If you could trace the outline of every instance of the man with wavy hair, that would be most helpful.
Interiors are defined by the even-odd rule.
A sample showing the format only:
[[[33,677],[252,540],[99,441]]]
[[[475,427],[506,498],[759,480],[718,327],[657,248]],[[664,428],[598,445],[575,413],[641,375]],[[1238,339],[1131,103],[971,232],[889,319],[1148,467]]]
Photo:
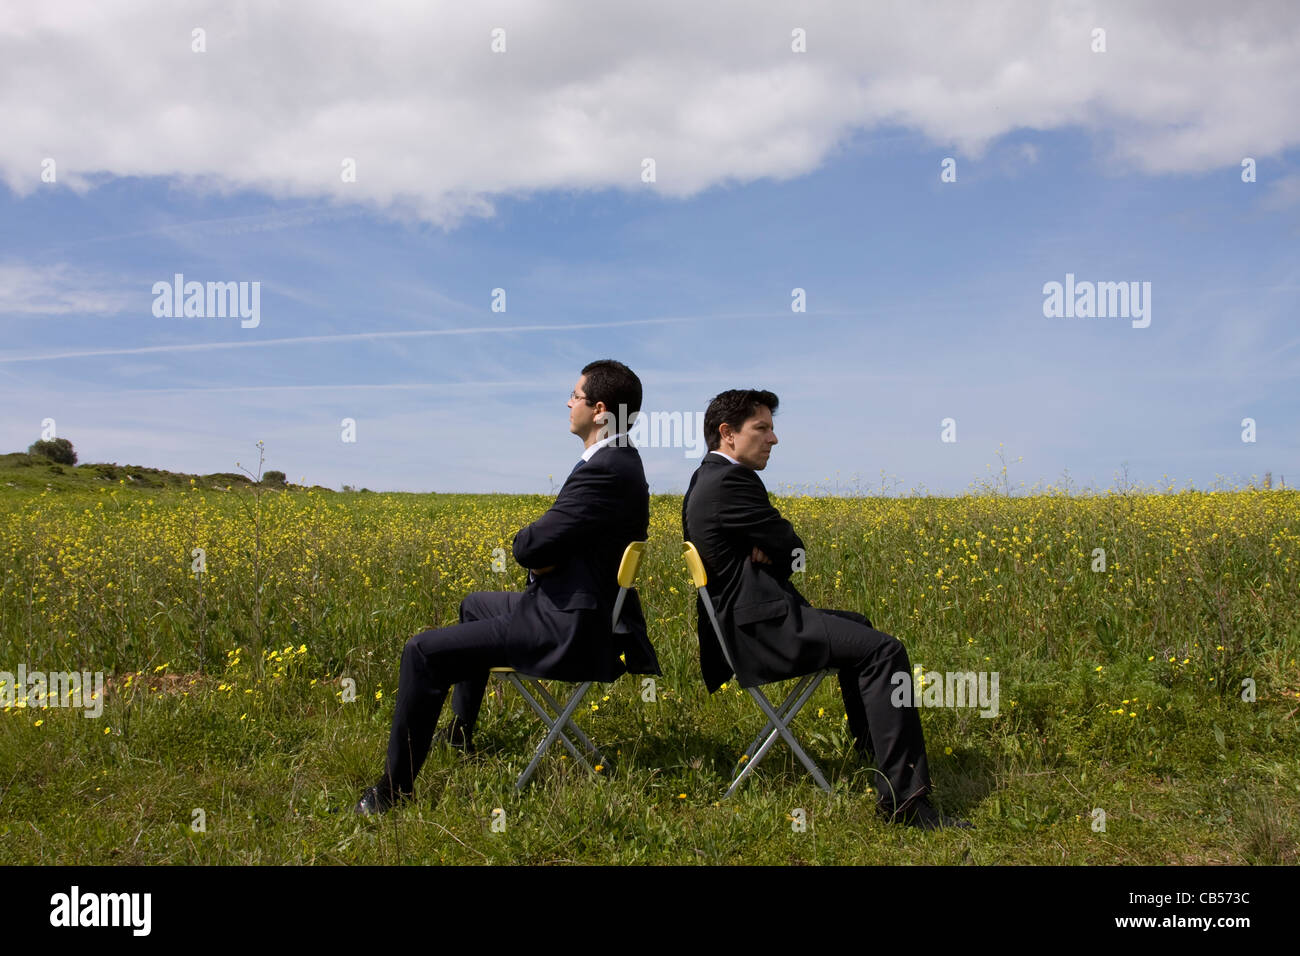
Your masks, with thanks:
[[[719,625],[741,687],[750,687],[836,667],[846,713],[860,753],[876,759],[880,812],[888,820],[929,829],[951,826],[970,828],[969,823],[939,814],[927,799],[931,786],[919,715],[913,706],[896,707],[891,699],[891,675],[912,673],[906,650],[897,638],[874,629],[867,617],[853,612],[812,608],[790,581],[796,555],[803,555],[803,542],[770,501],[758,473],[765,468],[777,441],[772,418],[780,400],[767,390],[729,390],[714,397],[705,413],[704,428],[708,451],[691,480],[683,502],[683,535],[697,547],[704,564]],[[700,599],[696,598],[702,675],[711,694],[732,675]]]

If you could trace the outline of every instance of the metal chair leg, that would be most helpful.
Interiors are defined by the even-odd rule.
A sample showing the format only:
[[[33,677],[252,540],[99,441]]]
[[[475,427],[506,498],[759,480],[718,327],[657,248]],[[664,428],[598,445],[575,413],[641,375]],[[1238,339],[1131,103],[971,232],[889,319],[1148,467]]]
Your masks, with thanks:
[[[524,683],[516,675],[511,675],[511,680],[523,698],[544,722],[549,731],[553,728],[556,717],[539,703]],[[583,759],[573,743],[561,727],[559,738],[574,757],[579,760]],[[556,706],[555,711],[556,715],[562,711],[562,707]]]
[[[608,767],[609,763],[605,756],[583,732],[576,724],[570,721],[568,728],[597,760]],[[534,679],[532,683],[541,696],[546,700],[555,713],[559,713],[562,707],[539,681]],[[585,696],[586,688],[590,687],[590,681],[578,691]]]
[[[774,708],[766,696],[757,688],[746,688],[769,719],[763,733],[767,735],[756,754],[748,760],[724,795],[724,799],[732,794],[768,752],[778,736],[783,737],[796,756],[810,773],[820,788],[828,793],[832,790],[820,769],[804,750],[788,727],[789,723],[799,712],[828,672],[822,671],[801,680],[782,703],[780,708]]]
[[[594,769],[576,750],[563,732],[565,726],[569,724],[572,715],[590,685],[589,681],[574,693],[553,724],[548,721],[549,730],[546,736],[538,746],[531,761],[517,782],[516,789],[521,790],[535,770],[545,752],[557,737],[562,737],[573,755],[594,773]]]

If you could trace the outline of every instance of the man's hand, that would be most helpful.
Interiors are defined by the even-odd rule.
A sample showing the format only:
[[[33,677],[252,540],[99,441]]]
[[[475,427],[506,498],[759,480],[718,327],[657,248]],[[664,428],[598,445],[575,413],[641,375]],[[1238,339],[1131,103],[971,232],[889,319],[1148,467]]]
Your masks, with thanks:
[[[756,563],[772,564],[771,559],[761,550],[756,545],[752,548],[750,560]]]
[[[555,565],[551,565],[543,568],[531,569],[531,573],[535,576],[540,576],[555,570]]]

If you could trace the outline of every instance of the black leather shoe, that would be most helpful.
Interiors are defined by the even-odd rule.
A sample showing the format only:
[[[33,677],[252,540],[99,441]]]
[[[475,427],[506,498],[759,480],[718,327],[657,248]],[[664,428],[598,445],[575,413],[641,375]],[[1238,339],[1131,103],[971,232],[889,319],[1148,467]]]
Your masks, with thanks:
[[[920,798],[911,805],[895,813],[890,819],[894,822],[924,830],[951,829],[966,829],[971,830],[975,829],[968,821],[942,814],[925,798]]]
[[[382,780],[374,786],[365,789],[359,801],[353,809],[356,814],[366,816],[373,816],[385,813],[395,805],[402,795],[394,793],[386,780]]]

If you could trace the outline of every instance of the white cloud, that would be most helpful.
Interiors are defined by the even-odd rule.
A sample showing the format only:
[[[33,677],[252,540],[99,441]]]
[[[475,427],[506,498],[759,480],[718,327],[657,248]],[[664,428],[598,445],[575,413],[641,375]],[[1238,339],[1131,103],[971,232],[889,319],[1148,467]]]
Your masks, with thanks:
[[[170,353],[201,352],[234,349],[262,349],[270,347],[314,344],[453,336],[471,336],[604,329],[689,323],[727,316],[671,316],[589,323],[519,324],[391,331],[374,331],[268,339],[254,339],[191,343],[176,343],[154,346],[104,348],[21,355],[0,355],[0,363],[55,361],[74,358]],[[0,292],[3,293],[4,272],[0,269]],[[3,294],[0,295],[0,315],[5,312]],[[77,297],[83,294],[65,290],[65,296]],[[12,311],[34,311],[15,307]]]
[[[186,4],[69,0],[53,5],[9,5],[0,11],[0,58],[7,72],[0,99],[7,134],[0,140],[0,177],[21,196],[40,188],[40,159],[56,159],[60,184],[84,191],[106,176],[170,176],[197,188],[360,203],[391,215],[450,225],[467,215],[491,215],[493,197],[554,188],[650,189],[681,198],[718,184],[806,174],[854,130],[899,124],[974,159],[1009,130],[1077,127],[1100,135],[1110,160],[1148,172],[1199,171],[1278,153],[1300,141],[1293,105],[1300,101],[1300,15],[1289,0],[1135,5],[1083,2],[1048,7],[1034,0],[995,3],[821,3],[807,7],[770,3],[667,0],[653,4],[522,2],[464,4],[313,2]],[[655,157],[659,182],[650,188],[639,181],[641,159]],[[507,53],[490,53],[490,30],[506,28]],[[357,159],[357,182],[339,181],[343,157]],[[808,53],[791,53],[790,32],[806,29]],[[191,30],[207,30],[207,53],[191,52]],[[1106,29],[1107,52],[1091,52],[1091,32]]]
[[[112,280],[76,269],[64,263],[40,266],[15,263],[0,265],[0,314],[77,315],[100,315],[121,313],[132,305],[132,295]]]

